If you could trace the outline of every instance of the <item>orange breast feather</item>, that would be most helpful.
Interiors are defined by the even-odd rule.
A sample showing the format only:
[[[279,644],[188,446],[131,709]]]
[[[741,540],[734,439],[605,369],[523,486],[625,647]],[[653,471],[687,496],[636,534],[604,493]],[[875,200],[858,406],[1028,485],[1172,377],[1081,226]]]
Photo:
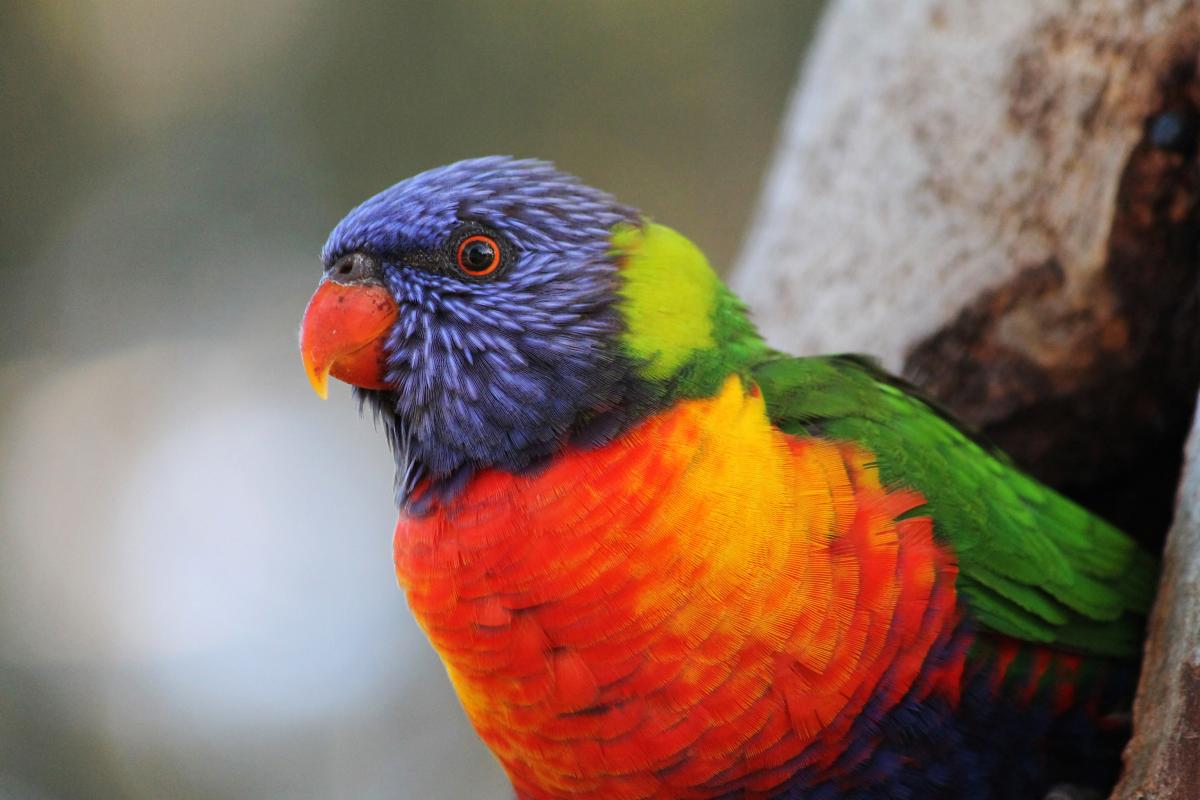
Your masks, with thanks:
[[[441,656],[471,721],[508,771],[521,798],[683,798],[712,796],[718,789],[768,793],[803,766],[824,770],[850,745],[850,725],[871,700],[872,713],[884,714],[907,693],[943,693],[954,701],[962,671],[962,659],[925,663],[935,642],[948,636],[957,622],[954,561],[932,538],[932,521],[920,515],[897,519],[924,502],[917,492],[882,488],[870,454],[848,444],[792,437],[772,428],[759,393],[731,377],[717,397],[680,403],[600,449],[569,451],[536,475],[484,472],[456,499],[421,518],[400,518],[395,535],[396,569],[413,611]]]

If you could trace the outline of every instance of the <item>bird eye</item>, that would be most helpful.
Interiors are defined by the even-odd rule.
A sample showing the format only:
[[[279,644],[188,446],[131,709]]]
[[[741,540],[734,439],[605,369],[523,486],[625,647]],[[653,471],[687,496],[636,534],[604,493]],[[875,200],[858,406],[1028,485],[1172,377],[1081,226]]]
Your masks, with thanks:
[[[458,246],[456,257],[458,267],[466,274],[472,277],[485,277],[495,272],[501,264],[501,250],[495,239],[485,235],[472,235],[463,240]]]

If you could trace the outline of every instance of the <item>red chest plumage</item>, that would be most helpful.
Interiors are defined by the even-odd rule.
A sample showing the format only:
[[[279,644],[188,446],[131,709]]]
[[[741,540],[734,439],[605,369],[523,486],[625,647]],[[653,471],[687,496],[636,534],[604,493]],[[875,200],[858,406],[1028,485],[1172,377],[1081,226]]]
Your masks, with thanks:
[[[849,445],[789,437],[770,426],[761,398],[732,377],[717,398],[680,403],[601,449],[567,452],[536,476],[483,473],[453,502],[422,518],[400,518],[395,539],[396,568],[411,607],[442,657],[471,721],[505,766],[522,798],[680,798],[712,796],[719,788],[765,792],[787,780],[798,764],[827,766],[847,747],[850,725],[869,701],[882,714],[909,691],[956,694],[963,663],[925,664],[930,648],[957,624],[953,559],[934,543],[928,517],[896,518],[924,502],[916,493],[882,489],[869,455]]]

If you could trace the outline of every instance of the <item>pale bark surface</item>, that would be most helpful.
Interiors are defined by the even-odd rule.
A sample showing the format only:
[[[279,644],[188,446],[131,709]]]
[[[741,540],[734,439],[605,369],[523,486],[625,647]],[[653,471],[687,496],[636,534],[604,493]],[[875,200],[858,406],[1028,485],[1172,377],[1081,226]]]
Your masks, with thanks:
[[[1194,0],[1005,0],[906,0],[843,0],[831,4],[794,96],[757,218],[732,279],[772,343],[793,353],[856,351],[877,355],[976,425],[1035,473],[1158,547],[1171,517],[1183,446],[1200,381],[1200,179],[1193,129],[1180,141],[1164,141],[1154,121],[1169,113],[1189,126],[1200,118],[1200,4]],[[1192,463],[1168,547],[1161,603],[1156,610],[1122,798],[1198,798],[1200,790],[1200,466]]]
[[[1104,265],[1120,177],[1156,99],[1155,87],[1163,67],[1200,39],[1197,4],[1184,0],[1144,3],[1127,0],[1094,3],[966,0],[960,2],[848,0],[831,4],[790,109],[759,213],[735,273],[736,288],[751,305],[768,339],[797,351],[823,352],[839,348],[873,352],[896,370],[917,342],[945,325],[947,316],[1026,269],[1056,260],[1065,272],[1062,313],[1074,302],[1090,302],[1088,282]],[[1013,320],[1012,342],[1049,361],[1073,341],[1040,342]]]

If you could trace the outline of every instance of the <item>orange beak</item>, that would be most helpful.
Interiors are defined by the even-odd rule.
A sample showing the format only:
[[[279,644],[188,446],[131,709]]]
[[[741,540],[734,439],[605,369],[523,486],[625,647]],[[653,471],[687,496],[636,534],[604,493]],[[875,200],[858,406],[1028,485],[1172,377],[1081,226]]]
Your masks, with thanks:
[[[321,282],[306,308],[300,330],[300,349],[305,368],[312,387],[321,398],[327,398],[329,374],[354,386],[373,389],[387,388],[384,343],[397,315],[397,307],[389,292],[379,283],[356,283],[344,284],[326,279]]]

